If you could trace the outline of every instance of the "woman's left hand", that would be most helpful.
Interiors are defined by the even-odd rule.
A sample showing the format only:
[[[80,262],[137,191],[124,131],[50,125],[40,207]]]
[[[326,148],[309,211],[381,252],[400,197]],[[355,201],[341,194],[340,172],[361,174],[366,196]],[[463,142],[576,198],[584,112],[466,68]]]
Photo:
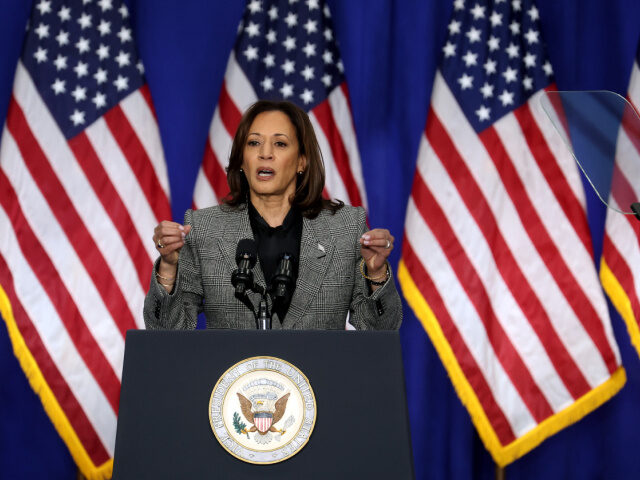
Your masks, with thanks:
[[[361,255],[367,266],[367,273],[369,277],[376,278],[385,276],[387,267],[386,262],[393,248],[394,238],[387,229],[373,229],[363,234],[360,239],[361,249]]]

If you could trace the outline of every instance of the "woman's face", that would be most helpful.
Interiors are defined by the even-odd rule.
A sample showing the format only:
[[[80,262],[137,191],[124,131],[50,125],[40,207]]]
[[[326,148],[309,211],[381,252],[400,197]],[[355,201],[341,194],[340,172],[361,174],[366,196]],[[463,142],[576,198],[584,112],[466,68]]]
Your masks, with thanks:
[[[248,182],[252,198],[256,196],[283,196],[288,199],[295,193],[297,172],[305,169],[307,159],[299,154],[299,147],[294,126],[286,114],[279,111],[268,111],[257,115],[250,127],[243,153],[243,160],[242,167]]]

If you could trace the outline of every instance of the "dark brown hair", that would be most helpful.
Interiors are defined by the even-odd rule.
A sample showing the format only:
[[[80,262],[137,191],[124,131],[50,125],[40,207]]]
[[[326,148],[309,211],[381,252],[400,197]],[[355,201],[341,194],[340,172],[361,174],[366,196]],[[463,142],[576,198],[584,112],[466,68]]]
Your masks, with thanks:
[[[283,101],[259,100],[247,109],[242,117],[233,141],[227,172],[227,181],[231,192],[222,201],[227,205],[236,207],[246,203],[249,192],[249,186],[245,176],[241,169],[243,161],[243,154],[250,127],[257,116],[263,112],[279,111],[287,115],[295,129],[299,147],[299,154],[306,156],[307,164],[302,175],[297,175],[295,192],[290,200],[291,205],[299,210],[304,217],[315,218],[323,209],[327,209],[334,213],[345,204],[340,201],[334,201],[321,198],[325,181],[324,164],[320,148],[312,125],[306,113],[292,102]]]

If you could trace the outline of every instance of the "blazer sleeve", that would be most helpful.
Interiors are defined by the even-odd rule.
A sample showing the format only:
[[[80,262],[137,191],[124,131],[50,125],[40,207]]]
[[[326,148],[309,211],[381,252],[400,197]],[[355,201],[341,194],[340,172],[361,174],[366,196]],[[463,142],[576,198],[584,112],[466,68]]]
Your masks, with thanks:
[[[402,303],[396,287],[392,271],[390,269],[390,276],[386,283],[375,291],[371,293],[368,281],[361,275],[360,264],[362,258],[359,254],[355,256],[357,260],[354,266],[354,286],[350,309],[350,322],[357,330],[390,330],[399,329],[402,321]],[[364,208],[357,208],[357,221],[360,226],[360,233],[355,243],[355,248],[360,251],[359,237],[368,230],[366,222],[366,214]]]
[[[203,310],[203,293],[200,264],[195,243],[197,226],[194,222],[193,213],[190,209],[185,214],[184,224],[193,226],[191,232],[186,236],[185,243],[180,252],[174,288],[170,294],[157,282],[156,274],[160,259],[159,257],[155,262],[149,290],[145,298],[144,307],[144,321],[147,329],[196,329],[198,314]]]

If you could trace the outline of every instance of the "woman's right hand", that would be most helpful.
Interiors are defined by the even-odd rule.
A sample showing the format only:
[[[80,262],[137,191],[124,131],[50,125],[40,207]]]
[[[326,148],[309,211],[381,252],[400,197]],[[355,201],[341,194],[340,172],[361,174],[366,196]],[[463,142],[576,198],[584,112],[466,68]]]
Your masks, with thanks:
[[[174,272],[177,265],[180,251],[185,242],[185,238],[191,229],[190,225],[184,226],[178,223],[169,221],[163,221],[155,227],[154,232],[153,240],[156,248],[162,257],[161,262],[168,266],[173,267]]]

